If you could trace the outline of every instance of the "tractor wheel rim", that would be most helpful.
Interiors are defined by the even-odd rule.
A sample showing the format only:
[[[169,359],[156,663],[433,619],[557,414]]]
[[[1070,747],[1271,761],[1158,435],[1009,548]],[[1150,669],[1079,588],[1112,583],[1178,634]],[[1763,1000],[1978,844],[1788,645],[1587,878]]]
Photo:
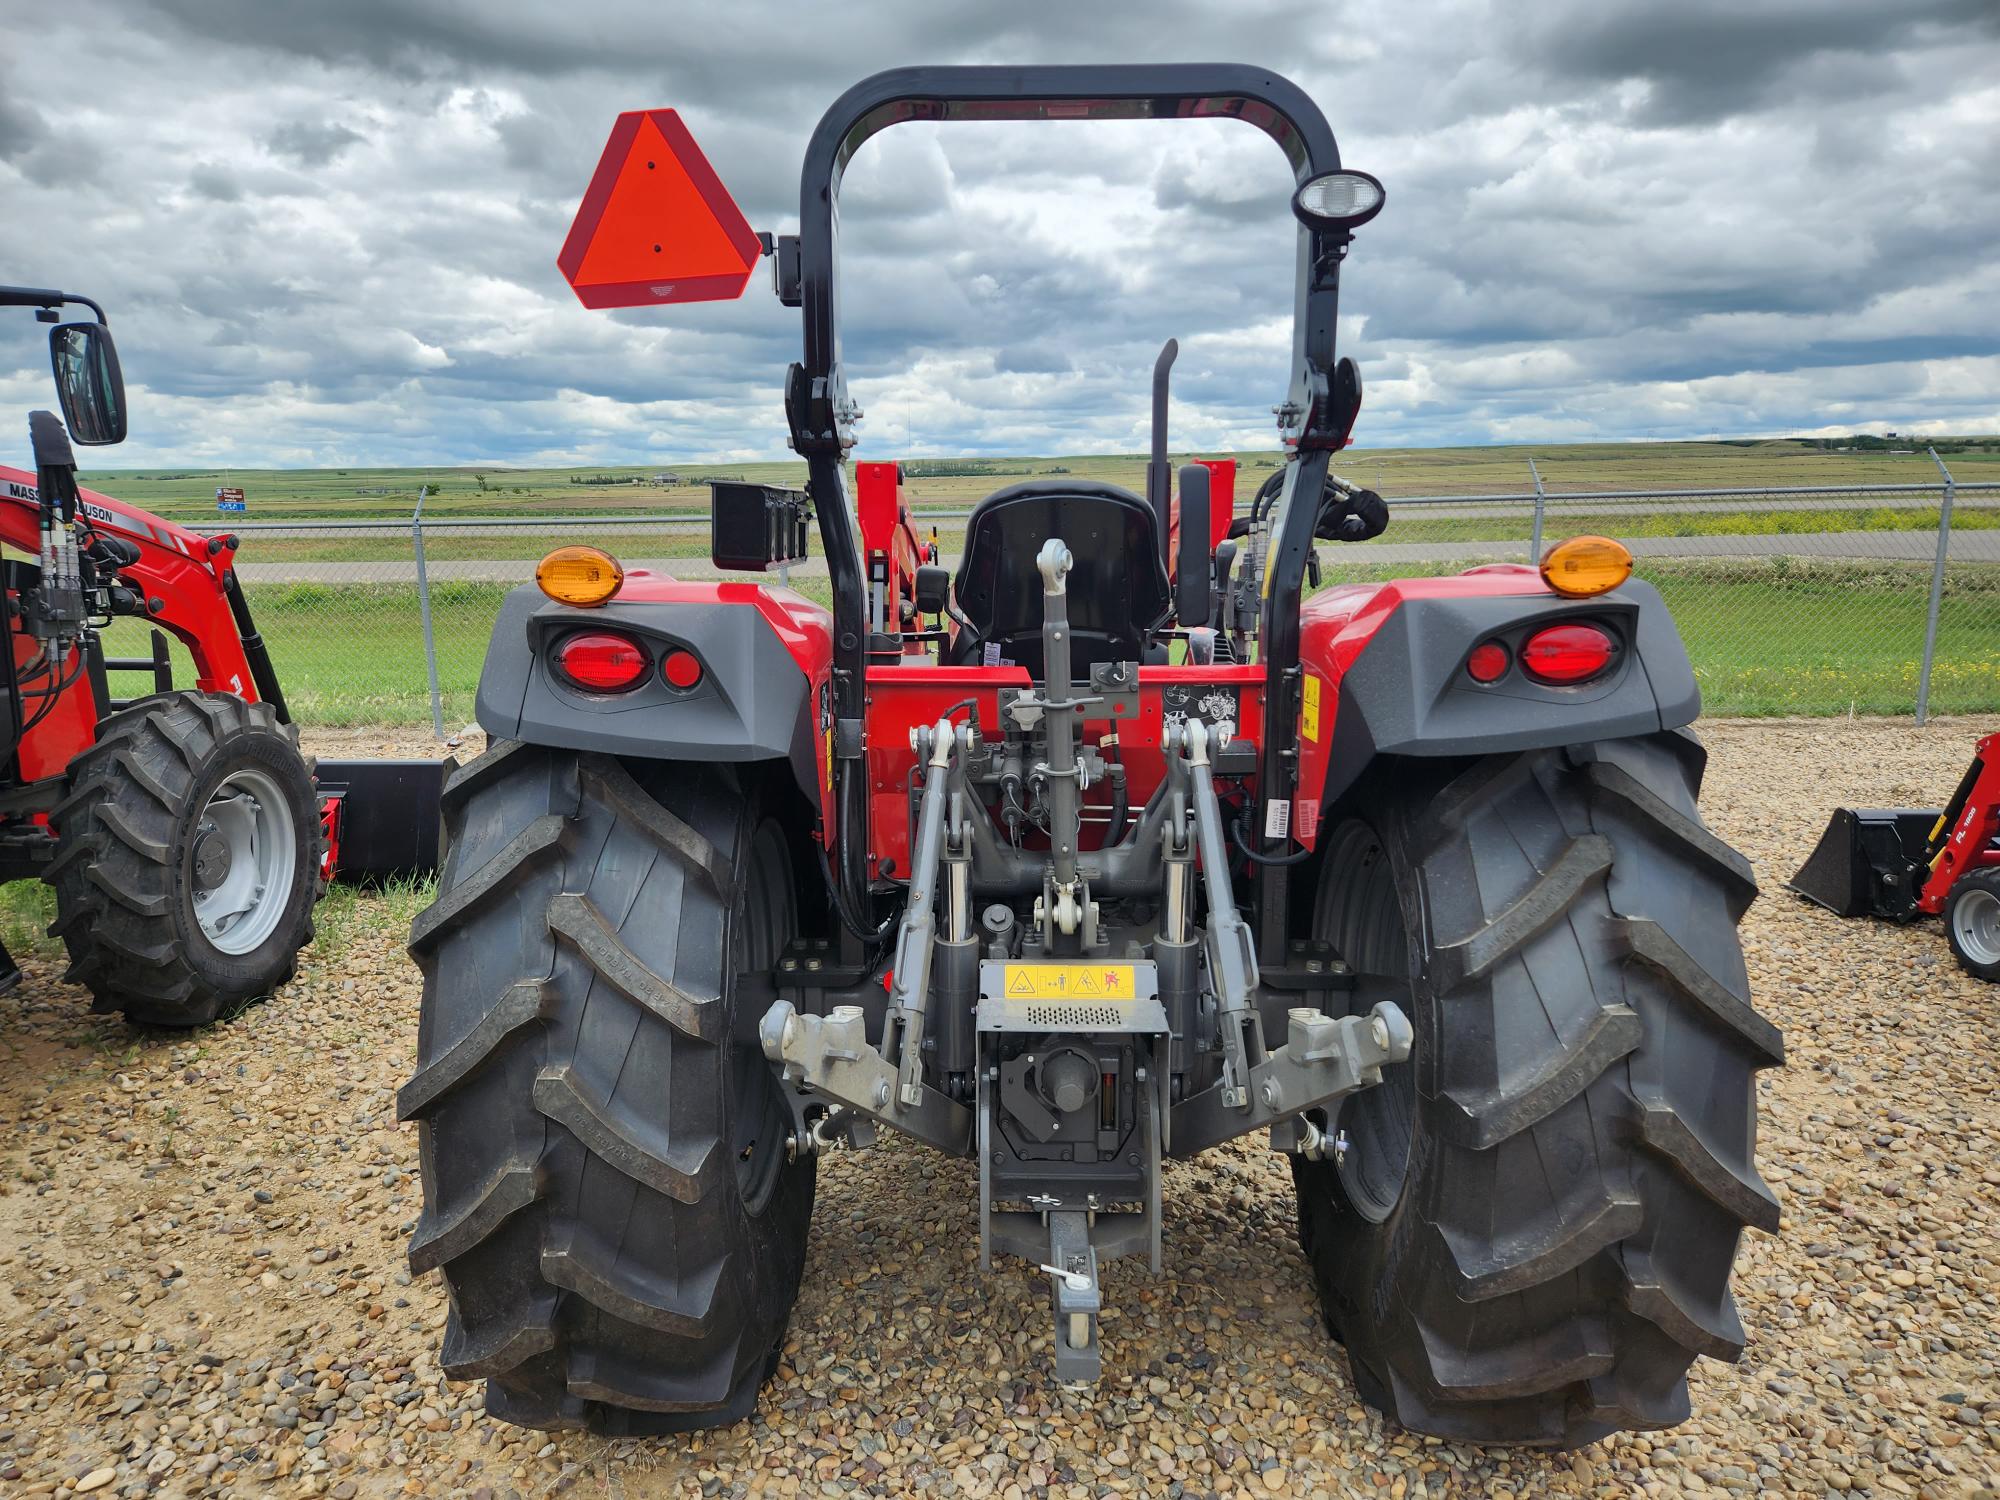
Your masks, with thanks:
[[[2000,965],[2000,896],[1978,887],[1966,891],[1954,904],[1951,918],[1953,934],[1961,952],[1980,965]]]
[[[1327,855],[1337,873],[1322,900],[1317,936],[1333,941],[1350,967],[1356,986],[1350,1002],[1350,1014],[1366,1014],[1378,1000],[1390,999],[1415,1016],[1406,931],[1392,865],[1376,833],[1357,820],[1341,826]],[[1346,1148],[1336,1153],[1336,1170],[1351,1205],[1366,1219],[1380,1224],[1393,1213],[1407,1185],[1414,1138],[1416,1102],[1413,1061],[1384,1070],[1382,1083],[1349,1096],[1336,1116],[1335,1128],[1346,1137]]]
[[[290,903],[299,856],[296,825],[287,798],[275,779],[262,770],[244,769],[228,775],[210,796],[197,823],[196,840],[203,855],[190,882],[194,916],[207,942],[224,954],[238,956],[253,952],[276,932]],[[215,882],[204,886],[203,869]]]
[[[762,1049],[757,1030],[760,1014],[746,1009],[738,1013],[728,1059],[730,1145],[745,1213],[760,1216],[772,1200],[784,1168],[791,1117]],[[753,832],[747,859],[739,866],[741,883],[732,920],[735,967],[739,974],[767,972],[775,965],[794,922],[782,841],[769,824]]]

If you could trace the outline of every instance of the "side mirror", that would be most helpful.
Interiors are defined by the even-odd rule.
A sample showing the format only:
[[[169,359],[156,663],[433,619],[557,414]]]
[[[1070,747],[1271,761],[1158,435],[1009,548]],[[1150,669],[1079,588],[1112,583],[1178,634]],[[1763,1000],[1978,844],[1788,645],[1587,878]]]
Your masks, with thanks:
[[[92,446],[122,443],[127,434],[127,414],[121,369],[112,336],[103,323],[69,323],[50,330],[51,363],[65,420],[75,443]]]
[[[1179,546],[1175,587],[1177,622],[1185,629],[1206,625],[1210,614],[1212,579],[1209,490],[1210,471],[1200,464],[1188,464],[1179,470]]]

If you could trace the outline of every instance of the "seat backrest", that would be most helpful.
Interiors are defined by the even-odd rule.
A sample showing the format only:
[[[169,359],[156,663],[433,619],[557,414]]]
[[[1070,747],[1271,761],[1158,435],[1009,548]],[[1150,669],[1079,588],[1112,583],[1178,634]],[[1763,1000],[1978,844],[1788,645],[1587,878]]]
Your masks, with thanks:
[[[1114,485],[1077,480],[1037,480],[1006,487],[981,501],[968,522],[965,545],[955,579],[956,602],[973,638],[959,643],[956,659],[976,664],[985,659],[987,646],[1039,677],[1043,670],[1041,639],[1043,587],[1035,559],[1046,539],[1060,536],[1075,560],[1066,585],[1074,671],[1080,681],[1097,662],[1143,660],[1154,635],[1169,615],[1171,594],[1153,510],[1141,497]]]

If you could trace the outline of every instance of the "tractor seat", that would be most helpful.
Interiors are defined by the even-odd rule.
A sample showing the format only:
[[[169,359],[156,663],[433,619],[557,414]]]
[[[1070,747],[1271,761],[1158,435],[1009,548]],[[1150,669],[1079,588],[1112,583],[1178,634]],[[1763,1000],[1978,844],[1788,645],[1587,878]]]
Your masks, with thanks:
[[[1004,487],[979,503],[968,522],[964,549],[954,581],[956,602],[963,624],[952,653],[953,663],[981,665],[995,646],[1000,659],[1021,665],[1038,679],[1044,674],[1041,639],[1043,586],[1035,559],[1047,538],[1061,537],[1075,560],[1066,584],[1074,674],[1081,681],[1093,665],[1105,662],[1141,662],[1160,654],[1152,639],[1169,615],[1171,595],[1154,512],[1142,498],[1114,485],[1078,480],[1037,480]]]

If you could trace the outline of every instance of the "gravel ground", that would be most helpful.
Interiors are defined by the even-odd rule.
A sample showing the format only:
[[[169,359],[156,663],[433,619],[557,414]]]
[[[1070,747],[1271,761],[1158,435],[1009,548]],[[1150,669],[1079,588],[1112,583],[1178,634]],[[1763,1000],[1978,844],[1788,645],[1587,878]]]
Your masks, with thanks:
[[[1790,1068],[1764,1074],[1763,1168],[1787,1205],[1781,1237],[1749,1236],[1736,1284],[1752,1342],[1740,1366],[1699,1365],[1690,1424],[1560,1457],[1483,1452],[1389,1430],[1357,1402],[1339,1354],[1320,1333],[1281,1158],[1243,1143],[1170,1173],[1166,1274],[1108,1268],[1104,1384],[1086,1395],[1049,1388],[1044,1283],[1020,1264],[976,1273],[973,1175],[964,1167],[897,1144],[823,1166],[813,1252],[781,1372],[751,1421],[703,1439],[640,1443],[531,1435],[482,1421],[473,1390],[443,1383],[434,1360],[445,1307],[436,1280],[410,1281],[402,1247],[421,1200],[413,1138],[392,1116],[414,1049],[418,980],[399,950],[408,905],[377,897],[334,909],[297,982],[277,1000],[194,1037],[142,1032],[88,1013],[45,953],[0,1008],[0,1200],[0,1497],[56,1493],[298,1495],[1002,1494],[1503,1495],[1747,1492],[1936,1495],[2000,1492],[2000,1322],[1994,1275],[2000,1132],[1994,1073],[2000,994],[1959,974],[1937,930],[1839,922],[1780,889],[1836,805],[1937,802],[1956,780],[1974,738],[2000,719],[1931,726],[1825,723],[1712,724],[1708,817],[1757,861],[1766,889],[1744,929],[1760,1003],[1789,1033]],[[421,735],[360,731],[318,738],[321,753],[436,753]]]

